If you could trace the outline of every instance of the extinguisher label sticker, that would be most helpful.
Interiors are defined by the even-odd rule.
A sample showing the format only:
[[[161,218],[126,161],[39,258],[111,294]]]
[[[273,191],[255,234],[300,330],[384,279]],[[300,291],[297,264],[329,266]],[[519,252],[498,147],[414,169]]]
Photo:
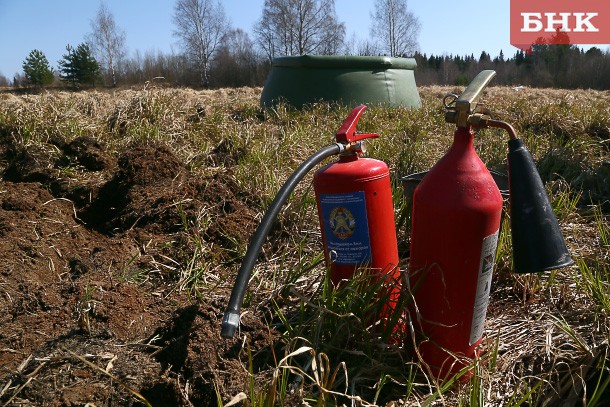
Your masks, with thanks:
[[[475,343],[482,337],[484,329],[484,323],[488,306],[490,290],[494,265],[499,230],[493,234],[488,236],[483,239],[478,278],[470,336],[469,343],[471,345]]]
[[[371,262],[371,249],[366,209],[365,195],[363,191],[340,194],[320,194],[320,203],[326,240],[326,249],[332,262],[339,264],[365,264]]]

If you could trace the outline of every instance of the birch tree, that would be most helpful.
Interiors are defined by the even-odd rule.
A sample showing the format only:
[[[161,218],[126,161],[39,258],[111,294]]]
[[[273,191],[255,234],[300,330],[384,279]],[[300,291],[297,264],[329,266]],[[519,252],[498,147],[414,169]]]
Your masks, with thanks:
[[[390,56],[395,57],[399,57],[408,55],[412,55],[418,50],[418,37],[421,26],[417,17],[407,9],[407,0],[375,0],[374,9],[372,16],[372,22],[371,35],[378,41],[380,50]]]
[[[173,20],[176,27],[174,35],[179,38],[186,54],[195,66],[199,74],[201,85],[209,88],[209,76],[210,64],[224,37],[229,30],[230,26],[223,7],[219,1],[207,0],[177,0],[175,7]]]
[[[117,27],[113,14],[108,9],[102,1],[95,17],[90,23],[92,32],[88,37],[88,42],[96,58],[100,63],[105,72],[110,78],[113,87],[117,86],[117,66],[124,57],[126,53],[125,44],[125,32]]]
[[[337,54],[343,45],[345,37],[345,24],[338,21],[335,10],[335,0],[265,0],[262,15],[254,30],[257,41],[260,47],[270,60],[277,56],[285,56],[311,54],[331,55]]]

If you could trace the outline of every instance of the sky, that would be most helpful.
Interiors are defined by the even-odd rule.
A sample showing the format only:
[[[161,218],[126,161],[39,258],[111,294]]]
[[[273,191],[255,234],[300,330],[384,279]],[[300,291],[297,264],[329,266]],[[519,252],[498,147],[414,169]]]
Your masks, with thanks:
[[[43,51],[54,70],[65,52],[66,44],[77,45],[85,40],[86,35],[91,31],[90,23],[99,8],[100,0],[0,0],[0,73],[10,80],[17,73],[22,73],[22,63],[32,49]],[[474,55],[478,58],[483,50],[496,57],[502,49],[505,56],[513,56],[516,50],[509,43],[509,0],[470,0],[466,2],[443,0],[408,0],[408,9],[418,17],[421,24],[419,39],[420,52],[428,54]],[[175,0],[104,0],[118,27],[125,31],[128,56],[132,56],[137,49],[142,54],[149,52],[177,53],[181,50],[173,33],[172,17]],[[354,35],[358,39],[364,39],[369,36],[374,0],[334,0],[338,19],[346,24],[348,40]],[[250,34],[254,25],[261,15],[264,0],[220,0],[234,28],[240,28]]]

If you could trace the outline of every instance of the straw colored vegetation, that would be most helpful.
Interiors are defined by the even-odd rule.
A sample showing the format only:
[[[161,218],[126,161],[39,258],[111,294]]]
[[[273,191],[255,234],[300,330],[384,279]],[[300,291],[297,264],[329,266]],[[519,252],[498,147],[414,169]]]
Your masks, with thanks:
[[[284,106],[262,111],[257,104],[261,89],[226,89],[207,92],[149,86],[112,91],[52,92],[30,95],[0,94],[0,203],[0,232],[3,261],[0,276],[0,368],[0,405],[48,404],[55,405],[113,404],[262,406],[281,405],[499,405],[605,405],[610,397],[610,367],[607,362],[610,334],[610,92],[490,87],[482,100],[500,118],[513,124],[533,155],[575,262],[570,268],[528,277],[511,273],[510,226],[502,227],[481,359],[474,362],[474,376],[467,382],[437,383],[412,353],[409,340],[387,345],[369,325],[377,296],[364,276],[335,291],[327,282],[310,175],[302,182],[283,210],[253,273],[238,339],[227,342],[219,337],[220,320],[249,237],[280,186],[305,157],[329,143],[351,108],[320,103],[298,112]],[[453,128],[444,123],[442,96],[462,89],[423,86],[421,110],[369,107],[361,118],[358,131],[379,133],[382,138],[372,141],[367,155],[387,161],[392,175],[398,236],[404,254],[410,217],[404,212],[400,176],[429,169],[450,147]],[[490,169],[506,171],[507,135],[499,130],[486,130],[476,133],[476,150]],[[28,196],[42,196],[39,201],[24,202]]]

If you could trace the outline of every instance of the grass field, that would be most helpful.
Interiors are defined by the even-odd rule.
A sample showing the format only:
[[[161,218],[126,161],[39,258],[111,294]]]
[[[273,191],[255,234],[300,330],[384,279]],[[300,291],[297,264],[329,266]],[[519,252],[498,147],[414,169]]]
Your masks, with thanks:
[[[610,398],[610,367],[607,361],[610,332],[610,92],[490,87],[482,100],[500,118],[514,125],[534,157],[575,263],[569,268],[532,276],[511,273],[510,227],[506,218],[499,241],[481,359],[473,363],[475,375],[465,383],[438,383],[411,352],[409,342],[385,345],[366,324],[376,294],[363,276],[337,291],[326,280],[311,174],[302,182],[283,209],[254,270],[244,307],[240,337],[229,341],[220,338],[220,320],[250,235],[283,182],[305,157],[334,140],[334,134],[352,108],[321,103],[297,112],[283,106],[263,112],[257,104],[261,89],[227,89],[210,91],[164,88],[150,84],[142,88],[74,93],[54,92],[30,95],[0,94],[0,205],[0,252],[4,262],[0,272],[0,394],[0,405],[122,405],[132,403],[159,405],[399,405],[500,406],[608,405]],[[450,148],[453,128],[444,122],[443,95],[462,90],[448,87],[421,87],[422,109],[368,107],[360,121],[358,131],[379,133],[381,137],[371,142],[367,155],[386,161],[391,169],[399,245],[404,257],[410,217],[405,213],[400,176],[427,170]],[[476,150],[489,169],[506,172],[507,136],[501,130],[482,130],[475,135]]]

